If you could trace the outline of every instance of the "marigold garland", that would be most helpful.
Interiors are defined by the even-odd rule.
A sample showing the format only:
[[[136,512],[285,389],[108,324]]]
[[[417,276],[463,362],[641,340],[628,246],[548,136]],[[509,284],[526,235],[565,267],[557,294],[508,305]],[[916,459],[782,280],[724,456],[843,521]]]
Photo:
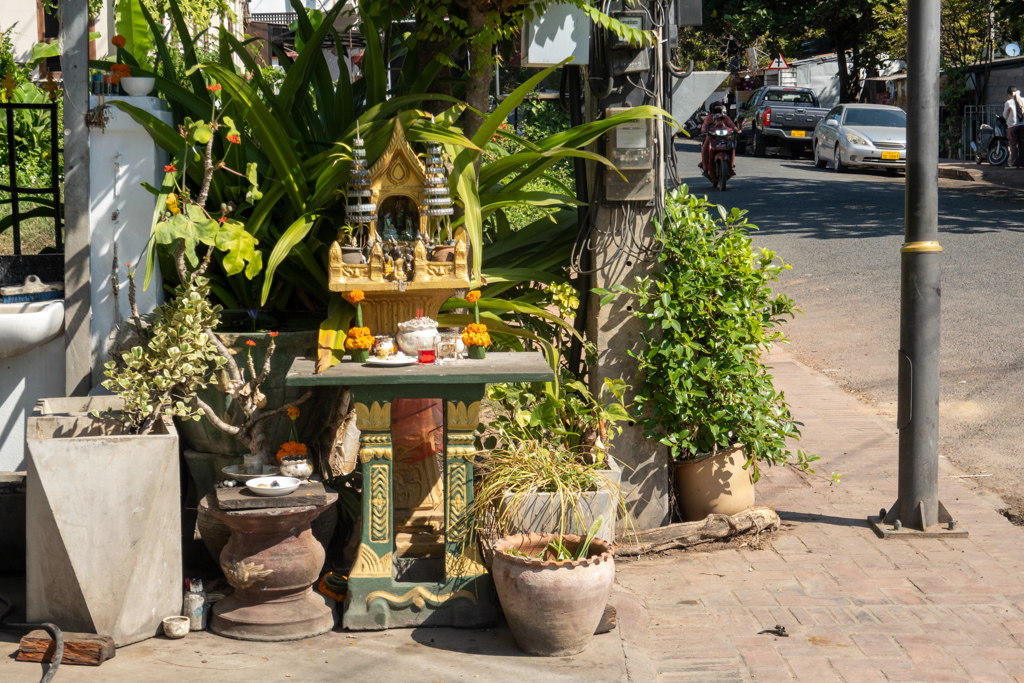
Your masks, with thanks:
[[[467,326],[462,335],[462,339],[467,346],[477,346],[486,347],[490,345],[491,341],[485,324],[472,323]]]
[[[353,290],[345,295],[347,299],[350,303],[354,305],[365,299],[365,295],[363,291],[359,290]]]
[[[327,577],[333,574],[330,571],[321,578],[321,579],[318,585],[318,590],[324,595],[340,603],[345,601],[347,593],[337,593],[330,589],[327,583]]]
[[[307,447],[301,443],[293,441],[290,441],[283,443],[276,455],[278,461],[281,462],[283,458],[299,456],[304,457],[308,455]]]
[[[479,300],[481,296],[481,292],[479,290],[475,290],[470,292],[465,296],[468,303],[474,304]]]
[[[374,340],[369,328],[367,327],[352,327],[348,332],[345,343],[345,348],[349,350],[368,349],[372,347]]]

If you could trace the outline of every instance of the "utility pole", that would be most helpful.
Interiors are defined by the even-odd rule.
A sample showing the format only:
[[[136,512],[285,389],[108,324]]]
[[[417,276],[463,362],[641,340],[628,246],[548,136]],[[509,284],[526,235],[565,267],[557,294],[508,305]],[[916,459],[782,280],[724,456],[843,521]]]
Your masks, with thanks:
[[[85,396],[91,388],[92,362],[91,335],[90,225],[89,130],[85,117],[89,109],[89,13],[88,0],[61,0],[63,43],[62,67],[64,90],[64,138],[63,143],[65,167],[64,200],[65,207],[64,236],[65,276],[65,317],[64,326],[66,357],[66,392],[68,396]]]
[[[879,536],[966,536],[938,499],[938,439],[940,368],[939,359],[941,291],[940,286],[941,247],[938,240],[938,151],[941,0],[908,0],[908,55],[907,166],[905,190],[905,242],[901,249],[901,293],[900,348],[898,352],[898,404],[899,454],[898,499],[888,512],[882,508],[878,517],[867,518]]]

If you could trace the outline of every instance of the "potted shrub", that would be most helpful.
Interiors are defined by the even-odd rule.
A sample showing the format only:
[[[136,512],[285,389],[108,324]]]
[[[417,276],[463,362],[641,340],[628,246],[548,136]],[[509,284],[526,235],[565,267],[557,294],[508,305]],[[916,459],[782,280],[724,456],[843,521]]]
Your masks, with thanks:
[[[488,429],[494,432],[483,439],[486,452],[479,456],[478,471],[481,475],[474,498],[486,535],[500,536],[520,532],[552,532],[584,535],[599,516],[608,522],[599,530],[599,537],[610,542],[614,539],[616,515],[624,510],[620,488],[621,470],[607,452],[612,438],[622,430],[616,423],[629,419],[622,397],[628,387],[620,380],[607,379],[596,398],[582,381],[572,380],[543,385],[497,384],[488,387],[488,397],[497,412]]]
[[[795,313],[794,300],[771,289],[782,271],[789,268],[771,250],[754,248],[747,232],[757,227],[748,223],[744,212],[734,208],[731,212],[692,195],[684,187],[668,195],[665,216],[656,222],[655,242],[659,251],[657,272],[638,280],[632,288],[614,288],[637,299],[635,315],[648,324],[634,357],[638,363],[640,383],[635,399],[635,413],[647,436],[665,444],[676,464],[677,497],[687,521],[702,519],[709,513],[732,514],[752,506],[760,467],[783,464],[792,459],[804,469],[818,457],[799,451],[793,456],[785,440],[799,438],[799,428],[782,393],[777,392],[761,356],[785,338],[778,327]],[[595,289],[605,304],[617,293]]]
[[[599,624],[615,581],[614,557],[611,544],[595,537],[604,520],[598,518],[586,536],[550,534],[517,534],[500,539],[495,546],[492,572],[497,593],[517,646],[526,653],[548,656],[570,656],[586,650]]]
[[[205,277],[195,276],[176,289],[176,296],[157,309],[150,325],[144,328],[133,303],[132,327],[139,343],[107,366],[105,387],[118,395],[43,400],[28,424],[28,615],[34,620],[54,620],[65,629],[110,634],[118,647],[158,634],[163,616],[180,612],[181,541],[178,440],[170,417],[193,419],[199,414],[193,403],[195,392],[222,361],[206,330],[216,321],[217,308],[208,302]]]

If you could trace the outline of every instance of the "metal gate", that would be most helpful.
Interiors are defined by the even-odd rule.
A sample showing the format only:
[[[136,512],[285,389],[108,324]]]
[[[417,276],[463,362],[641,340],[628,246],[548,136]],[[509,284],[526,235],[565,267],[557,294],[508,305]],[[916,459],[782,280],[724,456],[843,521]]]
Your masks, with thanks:
[[[0,184],[0,192],[10,194],[11,222],[14,255],[21,255],[21,222],[27,218],[36,217],[49,213],[40,207],[23,214],[20,203],[36,197],[48,197],[52,199],[52,213],[54,221],[55,252],[63,253],[62,226],[62,209],[60,163],[61,147],[58,133],[59,113],[58,88],[50,75],[42,87],[48,92],[48,103],[21,103],[12,101],[15,83],[9,70],[2,83],[6,95],[0,102],[0,115],[5,123],[6,133],[2,142],[6,153],[7,184]],[[50,149],[50,163],[49,184],[44,187],[25,187],[18,184],[19,148],[17,141],[17,126],[16,115],[17,111],[40,111],[49,113]],[[0,221],[0,232],[4,225]]]
[[[996,117],[1001,115],[1004,105],[1001,103],[993,105],[965,105],[964,110],[964,116],[962,122],[962,138],[961,143],[964,159],[970,161],[974,158],[971,149],[971,141],[979,141],[979,131],[982,124],[987,124],[995,128],[998,124]]]

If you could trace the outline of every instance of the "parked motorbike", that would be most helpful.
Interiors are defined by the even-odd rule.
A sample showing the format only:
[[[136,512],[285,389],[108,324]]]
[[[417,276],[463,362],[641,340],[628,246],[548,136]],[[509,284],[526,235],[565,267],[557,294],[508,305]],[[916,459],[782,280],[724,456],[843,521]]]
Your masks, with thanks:
[[[1000,166],[1006,164],[1009,158],[1009,143],[1006,134],[1006,119],[1001,116],[996,116],[997,123],[995,127],[988,124],[982,124],[979,129],[979,134],[977,139],[971,142],[971,148],[974,153],[976,163],[980,165],[987,160],[991,165]]]
[[[700,134],[701,127],[702,123],[707,115],[707,108],[702,104],[701,107],[688,119],[684,123],[680,133],[686,137],[691,138]]]
[[[712,185],[725,192],[728,178],[734,175],[733,168],[733,158],[736,145],[736,131],[725,124],[724,120],[719,124],[720,116],[716,116],[715,122],[709,127],[707,134],[711,148],[711,168],[705,169],[705,173],[711,181]]]

